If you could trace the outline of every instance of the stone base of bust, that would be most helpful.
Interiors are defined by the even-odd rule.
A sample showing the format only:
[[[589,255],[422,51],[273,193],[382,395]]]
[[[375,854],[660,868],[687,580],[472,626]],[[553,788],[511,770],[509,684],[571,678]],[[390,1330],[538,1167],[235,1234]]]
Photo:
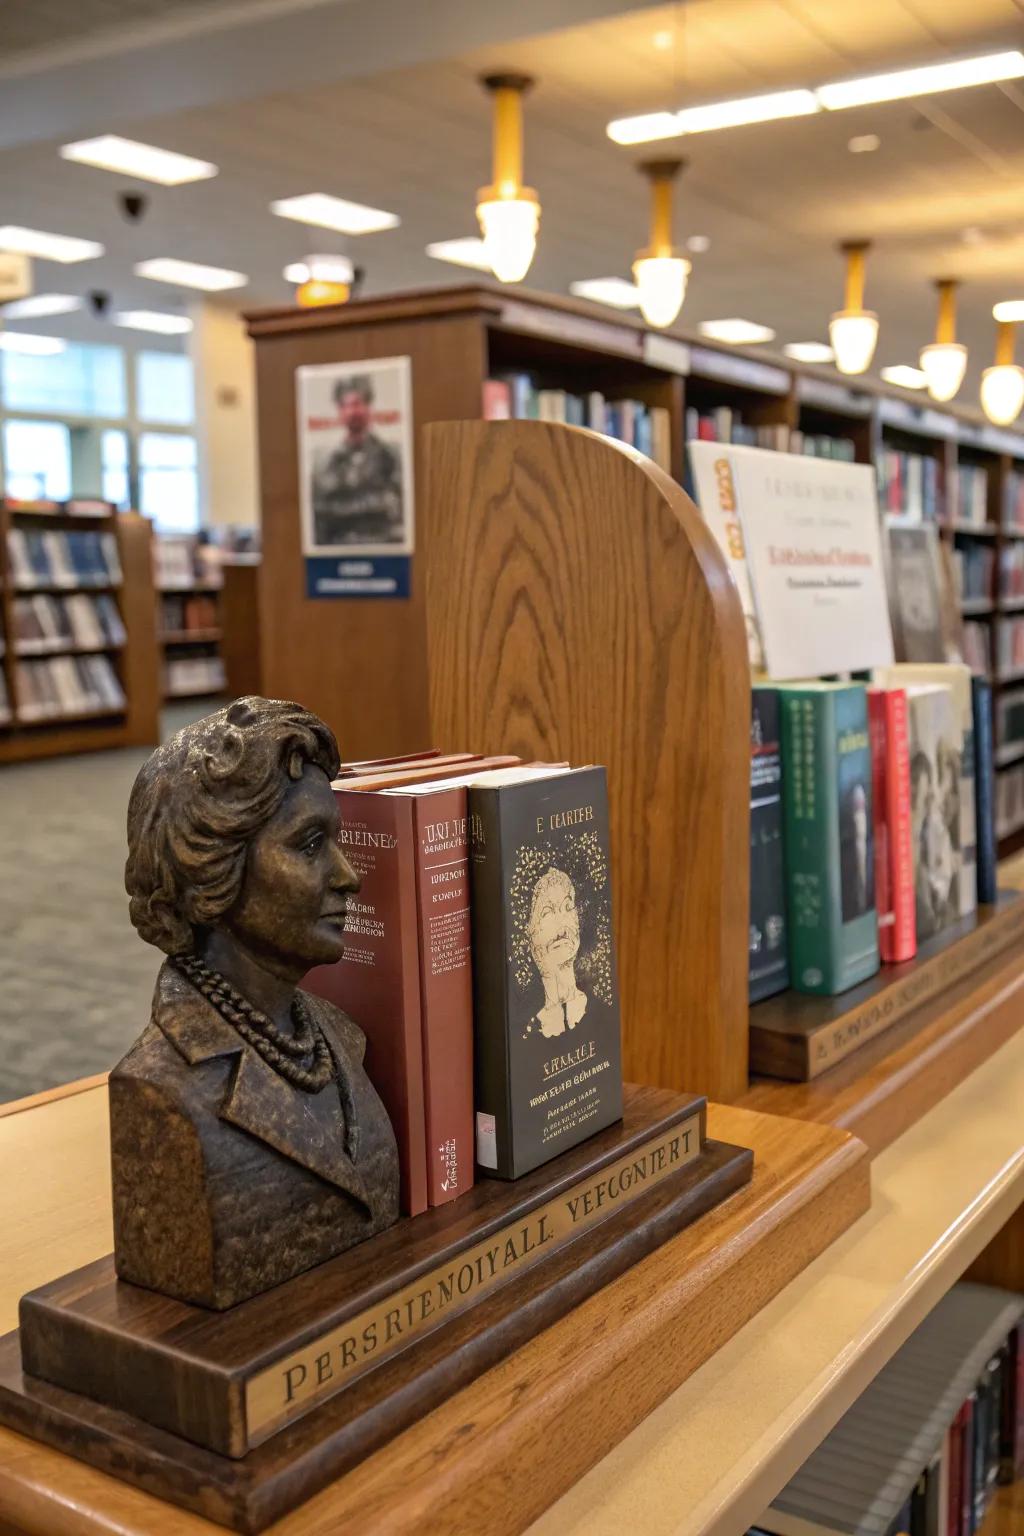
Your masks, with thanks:
[[[111,1075],[109,1083],[116,1271],[121,1279],[180,1300],[221,1311],[300,1274],[391,1226],[398,1218],[397,1157],[393,1132],[382,1104],[361,1066],[364,1036],[344,1014],[322,999],[306,998],[307,1007],[326,1037],[339,1075],[315,1095],[288,1083],[168,962],[158,977],[151,1024]]]

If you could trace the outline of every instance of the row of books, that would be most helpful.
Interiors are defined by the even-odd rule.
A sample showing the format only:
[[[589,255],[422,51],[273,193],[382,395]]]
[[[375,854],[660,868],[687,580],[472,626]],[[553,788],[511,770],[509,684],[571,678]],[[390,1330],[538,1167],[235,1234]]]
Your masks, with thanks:
[[[581,395],[559,389],[539,388],[530,374],[512,373],[485,381],[483,393],[483,416],[488,420],[533,419],[586,427],[629,444],[650,458],[669,474],[671,467],[670,414],[665,407],[651,406],[631,398],[608,400],[600,390]]]
[[[780,423],[754,424],[745,422],[740,412],[729,406],[721,406],[703,414],[693,407],[687,408],[685,416],[685,441],[709,441],[757,447],[778,451],[855,462],[856,446],[852,439],[823,434],[807,433]]]
[[[219,586],[222,582],[221,549],[200,536],[160,535],[153,540],[154,580],[158,590],[187,590],[199,585]]]
[[[76,497],[58,501],[38,498],[22,499],[7,497],[3,503],[10,512],[22,514],[57,514],[65,516],[80,516],[85,517],[110,516],[117,511],[116,504],[95,498]]]
[[[924,520],[940,520],[943,515],[942,488],[939,461],[934,457],[886,447],[880,455],[877,472],[880,510]]]
[[[171,655],[164,661],[163,684],[165,696],[171,697],[221,692],[226,686],[226,677],[223,659],[217,655]]]
[[[780,1493],[755,1529],[765,1536],[977,1536],[997,1487],[1014,1483],[1024,1474],[1024,1339],[1020,1322],[1024,1302],[1015,1294],[980,1285],[961,1284],[954,1287],[878,1375]]]
[[[952,559],[956,592],[960,600],[991,600],[994,587],[995,561],[995,550],[989,545],[976,542],[970,542],[964,546],[957,546],[952,552]]]
[[[802,992],[835,996],[873,975],[881,964],[910,960],[921,943],[995,899],[996,860],[992,770],[991,685],[960,664],[898,665],[875,672],[872,686],[825,682],[754,687],[752,699],[751,854],[749,993],[752,1002],[790,987]]]
[[[983,677],[991,676],[992,669],[991,627],[989,623],[975,620],[964,620],[962,632],[962,644],[964,660],[974,674]]]
[[[1012,471],[1007,475],[1003,513],[1003,526],[1008,529],[1024,532],[1024,475],[1019,471]]]
[[[1003,690],[998,697],[996,723],[1000,749],[1012,748],[1018,744],[1024,744],[1024,687]]]
[[[121,712],[126,706],[125,694],[109,658],[102,655],[66,655],[41,660],[19,660],[15,665],[15,684],[18,720],[28,722],[85,715],[100,711]]]
[[[1013,598],[1024,597],[1024,543],[1015,542],[1003,547],[999,553],[1000,585],[1000,595],[1005,598]]]
[[[219,627],[219,611],[217,597],[207,594],[186,594],[164,591],[161,596],[161,624],[163,633],[174,632],[205,631]]]
[[[999,675],[1024,668],[1024,615],[1017,617],[1001,617],[996,624],[996,646],[997,668]]]
[[[997,835],[1001,838],[1009,836],[1024,826],[1024,761],[1008,767],[996,775],[996,819]]]
[[[77,593],[65,596],[38,594],[14,598],[12,610],[14,646],[18,655],[39,654],[76,647],[85,648],[120,647],[126,642],[126,631],[114,597],[107,593]]]
[[[955,523],[982,527],[988,520],[988,470],[983,466],[960,463],[950,485],[950,503],[948,511],[950,517]]]
[[[10,529],[8,533],[8,558],[13,584],[18,590],[50,586],[69,588],[118,585],[123,578],[115,534],[108,531],[75,531]]]
[[[499,1178],[517,1178],[612,1123],[622,1112],[619,1017],[610,892],[607,790],[604,768],[518,762],[518,758],[428,753],[417,759],[346,764],[334,787],[340,818],[339,842],[362,883],[349,899],[342,959],[311,971],[302,984],[356,1017],[367,1038],[366,1066],[391,1118],[399,1145],[402,1207],[409,1215],[452,1200],[472,1188],[475,1162]]]

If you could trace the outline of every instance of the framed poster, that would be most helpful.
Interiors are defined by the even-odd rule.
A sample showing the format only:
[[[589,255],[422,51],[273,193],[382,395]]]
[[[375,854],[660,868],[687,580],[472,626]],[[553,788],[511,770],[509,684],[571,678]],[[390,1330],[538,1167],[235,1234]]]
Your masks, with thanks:
[[[893,663],[893,644],[884,571],[874,471],[870,466],[748,447],[729,447],[728,454],[769,677],[780,681],[858,671]]]
[[[308,597],[408,597],[414,540],[411,362],[408,356],[299,367],[296,373],[299,502]]]
[[[937,663],[962,660],[956,628],[959,612],[955,591],[943,561],[943,551],[935,524],[888,514],[884,523],[886,567],[896,656],[897,661],[915,663]]]

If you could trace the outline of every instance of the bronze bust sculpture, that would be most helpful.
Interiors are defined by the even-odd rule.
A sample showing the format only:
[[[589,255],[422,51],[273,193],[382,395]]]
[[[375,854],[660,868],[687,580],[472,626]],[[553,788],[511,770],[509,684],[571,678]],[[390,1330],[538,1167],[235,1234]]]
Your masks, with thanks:
[[[138,775],[129,803],[126,879],[132,922],[142,937],[169,956],[159,971],[150,1025],[110,1076],[110,1104],[116,1269],[121,1279],[218,1310],[262,1292],[390,1226],[398,1217],[398,1156],[392,1125],[362,1066],[364,1036],[341,1010],[296,988],[307,969],[341,958],[347,897],[360,883],[337,843],[338,813],[330,783],[340,762],[335,738],[325,723],[295,704],[247,697],[179,732],[152,755]]]

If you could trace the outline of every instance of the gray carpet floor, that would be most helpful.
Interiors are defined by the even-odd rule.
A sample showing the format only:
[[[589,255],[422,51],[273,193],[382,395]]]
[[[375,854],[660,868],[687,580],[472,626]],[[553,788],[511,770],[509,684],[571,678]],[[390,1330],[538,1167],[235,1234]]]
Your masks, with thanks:
[[[160,955],[137,937],[130,924],[123,882],[126,807],[132,782],[147,754],[145,750],[84,755],[0,769],[0,1038],[0,1103],[109,1069],[145,1027]],[[165,712],[165,733],[212,708],[206,703]]]

